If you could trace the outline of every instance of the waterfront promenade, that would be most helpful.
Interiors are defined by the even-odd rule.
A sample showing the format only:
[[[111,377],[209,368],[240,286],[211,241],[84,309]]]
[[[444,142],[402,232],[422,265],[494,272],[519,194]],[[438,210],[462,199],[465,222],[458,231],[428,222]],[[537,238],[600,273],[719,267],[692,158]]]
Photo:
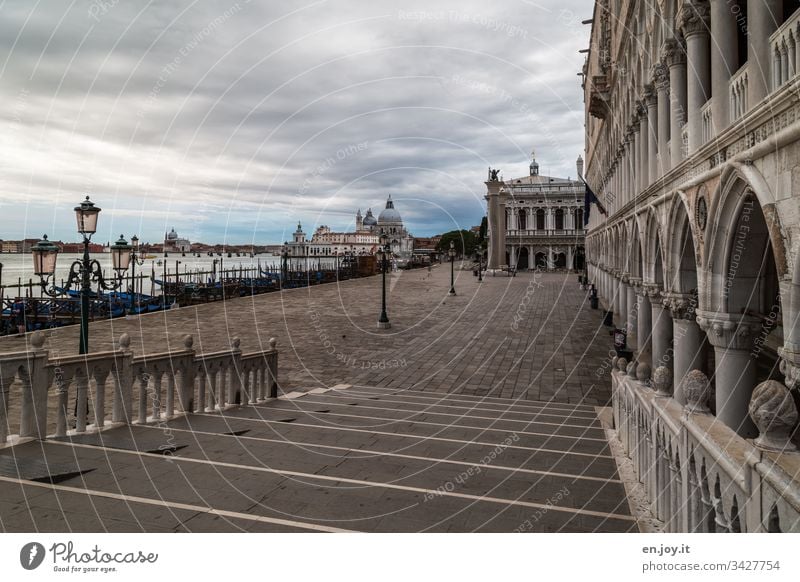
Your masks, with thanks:
[[[368,532],[457,531],[638,531],[640,524],[631,514],[625,487],[607,439],[610,418],[605,408],[611,385],[604,365],[610,340],[597,311],[590,310],[574,275],[522,274],[515,278],[490,276],[480,285],[470,272],[459,272],[456,297],[447,297],[450,269],[438,268],[393,274],[390,297],[391,330],[377,332],[380,278],[363,279],[177,310],[136,319],[92,325],[92,350],[110,348],[112,335],[130,333],[134,352],[162,351],[167,343],[178,345],[187,332],[195,335],[198,352],[222,349],[236,336],[246,351],[273,337],[278,339],[280,399],[181,416],[0,448],[0,531],[364,531]],[[60,329],[49,340],[49,350],[73,352],[77,329]],[[15,349],[14,337],[0,341],[2,349]],[[7,470],[14,463],[21,469],[18,477]]]
[[[380,276],[176,309],[144,316],[91,324],[90,345],[92,352],[113,348],[113,338],[129,333],[134,354],[162,352],[166,347],[181,348],[185,333],[194,335],[196,349],[202,353],[228,348],[233,337],[239,337],[244,351],[265,347],[272,336],[277,339],[280,352],[280,384],[282,391],[330,386],[342,382],[392,388],[562,402],[576,404],[605,405],[610,397],[610,379],[604,368],[611,341],[601,322],[600,312],[589,310],[587,294],[579,289],[576,275],[521,273],[516,277],[488,276],[480,284],[470,271],[457,271],[456,297],[448,297],[449,265],[393,273],[387,278],[390,330],[375,329],[380,307]],[[78,327],[74,326],[49,331],[48,345],[61,355],[77,353]],[[21,337],[0,338],[0,352],[21,349]]]

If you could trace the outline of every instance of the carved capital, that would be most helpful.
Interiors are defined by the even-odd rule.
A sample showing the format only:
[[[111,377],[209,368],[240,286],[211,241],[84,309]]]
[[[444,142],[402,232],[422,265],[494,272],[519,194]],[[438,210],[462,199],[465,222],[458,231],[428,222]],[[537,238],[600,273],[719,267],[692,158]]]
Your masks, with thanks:
[[[682,319],[690,321],[694,321],[698,304],[698,300],[696,295],[689,293],[662,293],[662,304],[671,311],[673,319]]]
[[[751,350],[762,327],[762,322],[759,318],[734,314],[707,312],[696,310],[697,323],[706,333],[711,344],[715,347],[730,349],[745,350]]]
[[[681,40],[672,38],[674,39],[668,39],[662,46],[662,56],[666,64],[670,67],[680,65],[686,63],[686,58],[685,45]]]
[[[678,19],[684,38],[688,38],[693,35],[702,33],[709,34],[710,16],[710,10],[707,2],[694,0],[690,2],[687,1],[682,4],[679,12]]]
[[[657,107],[657,95],[654,87],[651,83],[644,86],[643,101],[647,108]]]
[[[662,91],[669,90],[670,83],[669,70],[667,66],[661,62],[657,62],[652,69],[652,74],[653,84],[657,91]]]

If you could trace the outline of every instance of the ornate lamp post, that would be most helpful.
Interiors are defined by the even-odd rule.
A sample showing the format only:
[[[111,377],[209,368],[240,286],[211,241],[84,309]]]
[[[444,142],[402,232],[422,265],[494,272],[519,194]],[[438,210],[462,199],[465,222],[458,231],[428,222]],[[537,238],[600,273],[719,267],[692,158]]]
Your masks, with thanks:
[[[377,325],[379,329],[389,329],[391,326],[387,315],[386,304],[386,282],[387,260],[387,256],[390,252],[390,248],[388,242],[388,237],[384,234],[380,234],[380,243],[378,253],[381,261],[382,281],[382,307],[380,316]]]
[[[81,312],[79,354],[88,354],[89,297],[91,293],[91,282],[98,283],[98,291],[119,289],[124,282],[124,274],[130,264],[132,248],[122,236],[111,248],[112,263],[115,274],[113,281],[107,281],[103,275],[100,263],[89,256],[89,246],[91,237],[96,231],[98,215],[101,209],[95,206],[88,197],[75,209],[78,231],[83,237],[84,250],[82,259],[78,259],[72,263],[66,285],[66,290],[79,286]],[[56,289],[54,285],[48,288],[51,279],[54,275],[59,248],[48,240],[45,234],[43,239],[31,248],[35,275],[39,276],[41,289],[48,296],[55,297],[63,294],[64,289]]]
[[[136,313],[135,307],[137,291],[136,288],[135,271],[137,265],[141,266],[144,264],[144,260],[141,255],[140,250],[139,238],[135,234],[131,239],[131,246],[132,250],[131,255],[131,287],[132,291],[129,312],[132,315]]]
[[[450,240],[450,246],[448,252],[450,260],[451,268],[451,286],[448,295],[451,296],[455,296],[456,292],[454,288],[454,260],[455,256],[454,241]]]

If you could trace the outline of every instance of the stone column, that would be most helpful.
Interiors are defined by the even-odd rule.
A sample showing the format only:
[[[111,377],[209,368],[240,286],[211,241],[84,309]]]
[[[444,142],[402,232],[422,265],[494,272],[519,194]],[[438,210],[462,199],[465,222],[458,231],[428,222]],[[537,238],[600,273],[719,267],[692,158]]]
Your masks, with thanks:
[[[637,351],[639,347],[638,338],[638,312],[637,287],[642,280],[632,277],[628,279],[626,303],[627,311],[626,333],[627,331],[627,345],[630,350]]]
[[[670,130],[669,71],[667,67],[662,63],[658,63],[654,69],[654,83],[657,93],[657,152],[658,168],[656,176],[663,176],[671,167],[671,154],[668,150],[668,143]]]
[[[574,246],[568,246],[566,251],[566,255],[567,269],[571,271],[574,267]]]
[[[616,311],[619,315],[619,320],[616,326],[620,329],[626,329],[628,320],[627,297],[627,275],[623,273],[620,273],[617,292],[618,302],[618,307]]]
[[[772,53],[769,38],[782,20],[782,0],[747,0],[748,78],[748,106],[752,108],[758,104],[771,92],[772,82]]]
[[[631,148],[632,152],[631,159],[632,164],[631,173],[631,184],[626,201],[634,199],[641,190],[641,173],[639,169],[641,165],[641,145],[642,141],[640,133],[640,123],[637,115],[632,120],[632,137]]]
[[[648,143],[647,150],[648,153],[647,158],[649,163],[648,172],[648,184],[654,183],[658,176],[658,155],[657,151],[658,145],[658,102],[655,90],[651,84],[645,87],[645,102],[647,109],[647,139]]]
[[[648,294],[648,285],[643,284],[637,287],[637,345],[638,349],[637,360],[640,363],[646,363],[652,367],[652,328],[651,305]]]
[[[690,156],[703,144],[701,110],[710,96],[710,66],[709,53],[708,6],[700,2],[683,3],[683,9],[681,13],[681,27],[686,40],[688,61],[687,78],[688,140],[688,152]]]
[[[647,288],[651,306],[652,332],[652,361],[651,365],[653,370],[663,365],[672,371],[672,355],[673,321],[669,308],[663,304],[664,298],[659,286],[654,285]]]
[[[502,182],[496,181],[486,181],[487,191],[487,205],[488,215],[487,219],[489,230],[489,248],[487,269],[497,269],[504,264],[505,259],[504,254],[506,246],[505,238],[506,232],[504,227],[505,207],[501,202],[505,192],[502,186]]]
[[[682,139],[681,134],[682,126],[686,122],[687,92],[687,79],[685,47],[676,39],[670,39],[664,43],[663,51],[665,60],[669,68],[671,113],[670,114],[670,135],[671,167],[677,166],[682,160]]]
[[[640,142],[638,171],[640,176],[639,181],[639,193],[650,185],[649,172],[649,165],[649,129],[648,110],[644,99],[639,105],[639,109],[640,113],[639,118],[639,138]]]
[[[756,384],[756,359],[753,353],[754,343],[762,327],[761,320],[757,318],[738,314],[715,313],[698,311],[697,322],[706,333],[710,343],[714,346],[715,358],[716,417],[744,438],[758,437],[758,432],[748,414],[749,402]]]
[[[666,304],[669,305],[673,320],[674,372],[673,376],[674,384],[674,398],[681,404],[686,404],[686,398],[681,389],[681,382],[685,375],[695,368],[705,372],[705,355],[703,347],[704,334],[697,323],[695,314],[697,301],[693,295],[685,294],[671,293],[666,295]]]
[[[731,9],[733,5],[727,0],[710,0],[710,13],[711,35],[712,42],[711,51],[712,115],[715,136],[730,124],[730,111],[729,82],[731,77],[738,67],[738,48],[736,15]]]

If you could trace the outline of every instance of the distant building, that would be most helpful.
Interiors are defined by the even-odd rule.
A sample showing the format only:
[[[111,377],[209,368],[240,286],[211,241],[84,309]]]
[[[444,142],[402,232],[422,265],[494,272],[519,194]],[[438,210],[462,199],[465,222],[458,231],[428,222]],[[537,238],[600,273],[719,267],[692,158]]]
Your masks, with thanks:
[[[188,239],[180,238],[173,227],[170,232],[166,234],[163,248],[164,252],[191,252],[191,243]]]

